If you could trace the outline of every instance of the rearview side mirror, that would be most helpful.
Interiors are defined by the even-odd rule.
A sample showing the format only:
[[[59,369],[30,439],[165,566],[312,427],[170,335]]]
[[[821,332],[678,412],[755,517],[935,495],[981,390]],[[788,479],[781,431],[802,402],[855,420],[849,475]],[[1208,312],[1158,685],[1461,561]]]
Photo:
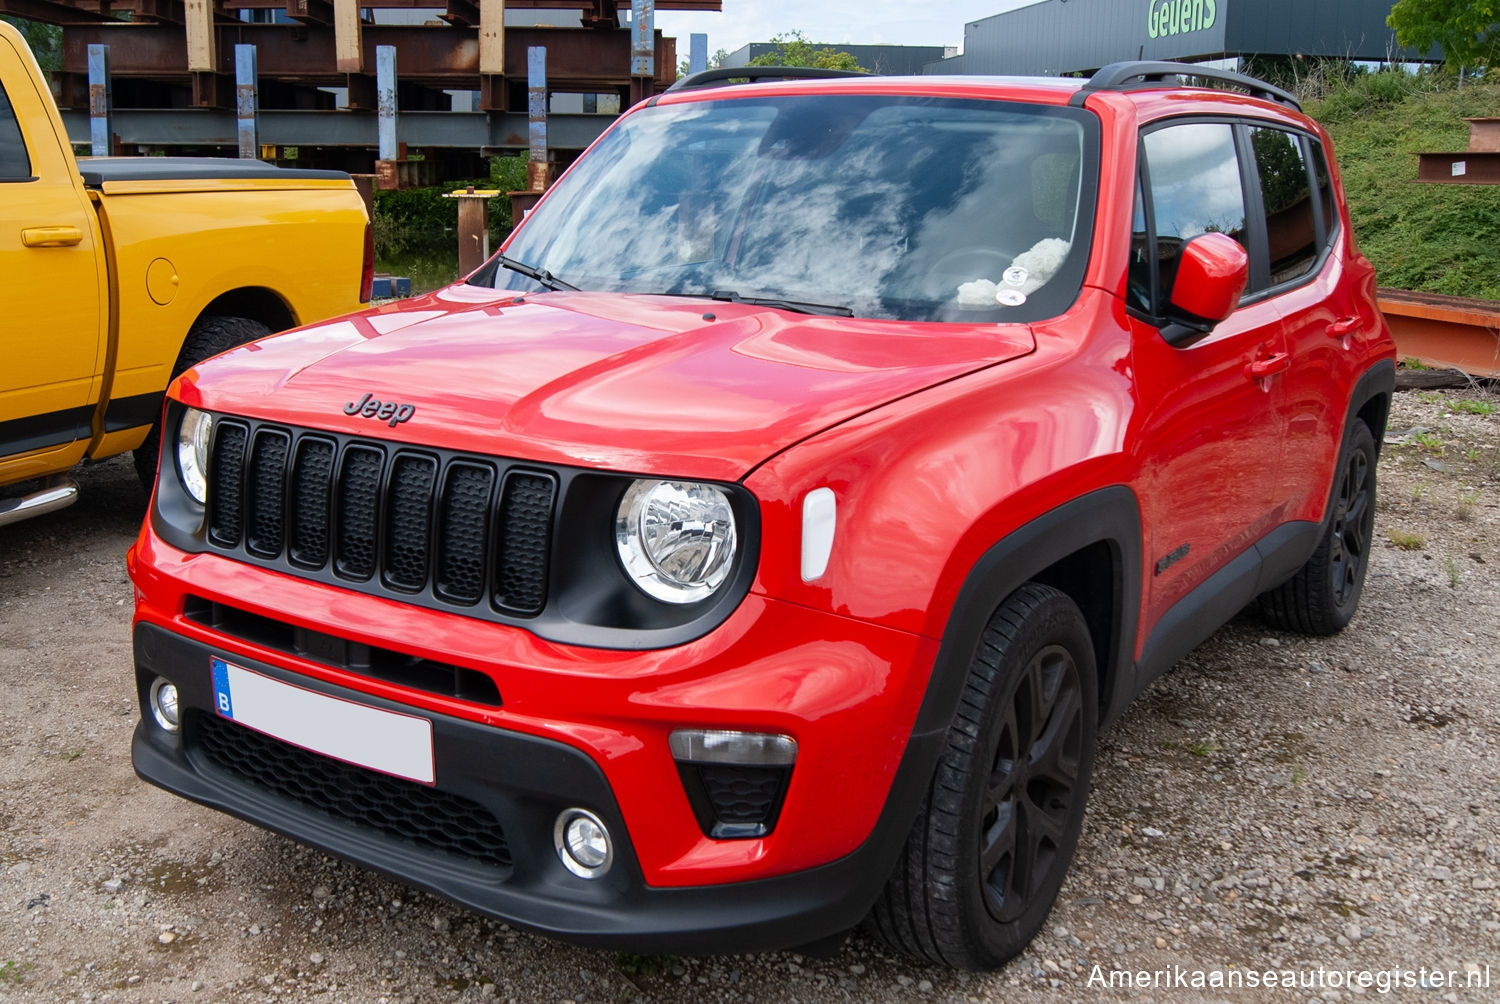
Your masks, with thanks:
[[[1234,311],[1248,281],[1249,267],[1247,252],[1236,240],[1222,233],[1206,233],[1193,238],[1181,248],[1170,300],[1168,323],[1162,329],[1163,338],[1175,346],[1185,346],[1205,335]]]

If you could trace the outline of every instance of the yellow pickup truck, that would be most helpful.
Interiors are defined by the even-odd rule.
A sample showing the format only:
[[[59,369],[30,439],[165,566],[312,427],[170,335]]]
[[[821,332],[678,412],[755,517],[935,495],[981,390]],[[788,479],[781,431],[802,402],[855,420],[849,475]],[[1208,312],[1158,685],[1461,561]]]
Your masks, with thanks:
[[[254,160],[175,158],[75,158],[50,91],[23,39],[13,27],[0,21],[0,336],[0,526],[70,504],[78,489],[65,473],[79,462],[134,450],[137,470],[149,486],[159,453],[158,422],[164,390],[174,376],[212,354],[266,334],[354,309],[369,298],[373,259],[368,213],[350,177],[342,172],[280,169]]]

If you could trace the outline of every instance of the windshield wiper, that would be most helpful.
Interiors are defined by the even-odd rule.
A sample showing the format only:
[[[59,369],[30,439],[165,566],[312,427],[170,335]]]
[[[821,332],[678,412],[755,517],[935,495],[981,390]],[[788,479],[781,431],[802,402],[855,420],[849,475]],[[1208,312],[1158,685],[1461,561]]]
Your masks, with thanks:
[[[578,291],[578,287],[556,277],[544,269],[539,269],[499,254],[495,260],[503,267],[537,281],[549,290],[563,290]]]
[[[718,301],[742,303],[754,305],[775,307],[805,314],[829,316],[854,317],[854,311],[848,307],[772,297],[750,297],[742,296],[735,291],[719,290],[710,293],[710,299]]]

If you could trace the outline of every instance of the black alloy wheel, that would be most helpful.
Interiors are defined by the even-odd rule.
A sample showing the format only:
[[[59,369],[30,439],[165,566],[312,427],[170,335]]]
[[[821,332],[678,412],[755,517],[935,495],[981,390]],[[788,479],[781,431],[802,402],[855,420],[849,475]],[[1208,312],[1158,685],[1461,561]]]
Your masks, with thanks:
[[[1075,601],[1056,588],[1028,582],[999,605],[978,641],[936,771],[898,862],[866,924],[876,937],[900,951],[941,964],[976,970],[997,967],[1021,952],[1040,929],[1062,885],[1081,830],[1093,762],[1098,696],[1093,638]]]
[[[1364,451],[1356,450],[1350,453],[1342,470],[1332,529],[1330,553],[1331,583],[1336,605],[1344,607],[1359,590],[1364,577],[1373,527],[1372,481],[1370,459]]]
[[[1040,891],[1066,843],[1065,834],[1077,789],[1083,756],[1084,708],[1077,664],[1066,648],[1055,644],[1037,653],[1026,667],[999,723],[999,738],[980,813],[979,872],[985,887],[985,904],[994,919],[1003,923],[1015,922]]]
[[[1371,559],[1376,498],[1376,450],[1373,434],[1362,420],[1355,418],[1350,424],[1335,472],[1335,488],[1322,534],[1314,553],[1290,579],[1262,594],[1260,601],[1261,612],[1276,628],[1324,637],[1339,632],[1350,620],[1356,611]]]

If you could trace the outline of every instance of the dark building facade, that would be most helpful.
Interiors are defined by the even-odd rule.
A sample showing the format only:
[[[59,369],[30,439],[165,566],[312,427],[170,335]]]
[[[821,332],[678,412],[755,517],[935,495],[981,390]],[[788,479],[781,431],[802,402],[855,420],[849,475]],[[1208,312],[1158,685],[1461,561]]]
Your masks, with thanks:
[[[1199,61],[1268,55],[1377,61],[1438,59],[1439,54],[1399,48],[1385,20],[1394,4],[1389,0],[1047,0],[965,25],[964,55],[928,64],[925,73],[1053,75],[1090,71],[1119,60],[1142,59]]]

